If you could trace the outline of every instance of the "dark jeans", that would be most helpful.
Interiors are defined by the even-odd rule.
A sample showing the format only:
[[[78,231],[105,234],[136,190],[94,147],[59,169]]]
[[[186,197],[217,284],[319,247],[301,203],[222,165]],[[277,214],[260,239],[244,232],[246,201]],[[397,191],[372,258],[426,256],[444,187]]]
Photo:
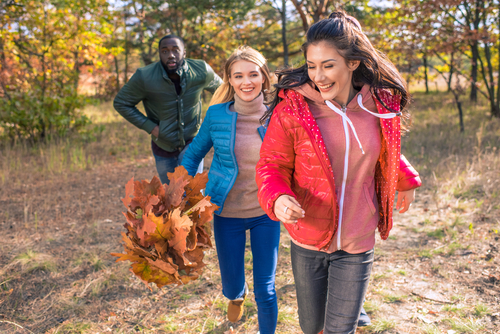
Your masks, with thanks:
[[[358,319],[368,285],[374,257],[373,249],[361,254],[350,254],[344,251],[338,251],[330,254],[303,248],[291,242],[291,259],[296,288],[299,318],[300,326],[305,334],[317,334],[324,329],[324,334],[337,333],[355,333]]]
[[[181,165],[184,154],[190,145],[188,144],[183,149],[178,156],[168,157],[157,156],[153,153],[155,159],[157,172],[158,172],[160,180],[163,184],[169,184],[169,179],[168,181],[167,173],[173,173],[176,167]],[[197,173],[202,173],[203,171],[204,160],[202,159],[198,168]]]
[[[257,309],[260,334],[274,334],[277,324],[278,310],[275,286],[275,279],[280,233],[280,223],[272,220],[266,215],[253,218],[230,218],[214,215],[214,234],[221,275],[223,291],[224,296],[231,300],[243,297],[245,290],[245,259],[246,229],[250,230],[251,249],[253,258],[253,271],[255,300],[257,304]]]

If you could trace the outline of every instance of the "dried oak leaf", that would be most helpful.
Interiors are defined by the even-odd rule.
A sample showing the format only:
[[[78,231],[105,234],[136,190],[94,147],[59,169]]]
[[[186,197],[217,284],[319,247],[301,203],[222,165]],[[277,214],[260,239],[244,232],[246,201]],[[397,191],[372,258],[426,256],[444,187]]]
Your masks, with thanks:
[[[172,237],[171,226],[172,228],[172,221],[169,217],[165,218],[163,216],[157,217],[152,213],[149,215],[154,216],[154,218],[151,217],[155,224],[156,224],[156,228],[154,232],[149,234],[147,241],[151,243],[155,243],[171,239]]]
[[[152,266],[156,267],[168,273],[169,274],[173,275],[177,274],[177,268],[174,268],[172,265],[167,262],[159,260],[155,260],[147,259],[148,263]]]
[[[128,253],[155,259],[157,256],[142,248],[143,247],[136,246],[136,245],[126,234],[122,232],[122,239],[124,242],[124,246]]]
[[[127,207],[129,206],[132,199],[134,187],[134,179],[132,176],[132,179],[128,181],[125,187],[125,196],[122,200],[123,204]]]
[[[170,218],[172,225],[171,232],[172,230],[172,237],[169,241],[169,246],[176,250],[181,256],[186,250],[186,239],[190,231],[191,227],[193,223],[187,215],[182,215],[181,217],[181,212],[179,208],[176,208],[171,214]]]
[[[181,167],[177,167],[175,173],[169,173],[169,179],[170,183],[164,185],[165,195],[163,200],[164,206],[166,210],[171,210],[172,207],[178,207],[181,205],[185,191],[184,188],[188,184],[189,180],[185,176],[189,176],[183,166],[179,166]],[[183,169],[185,173],[182,173],[182,169]]]
[[[142,220],[143,220],[143,224],[139,226],[137,226],[136,234],[139,239],[142,246],[146,246],[150,244],[148,240],[147,239],[149,235],[153,234],[156,230],[158,221],[164,222],[162,217],[156,217],[154,214],[150,213],[147,215],[143,215]]]
[[[207,171],[202,173],[196,174],[194,178],[192,178],[186,186],[185,189],[186,194],[186,198],[189,198],[196,195],[200,194],[202,189],[204,189],[208,180],[208,175]]]
[[[183,214],[187,215],[191,215],[195,212],[199,210],[200,212],[204,211],[206,207],[210,207],[214,205],[210,201],[211,197],[210,196],[206,196]]]

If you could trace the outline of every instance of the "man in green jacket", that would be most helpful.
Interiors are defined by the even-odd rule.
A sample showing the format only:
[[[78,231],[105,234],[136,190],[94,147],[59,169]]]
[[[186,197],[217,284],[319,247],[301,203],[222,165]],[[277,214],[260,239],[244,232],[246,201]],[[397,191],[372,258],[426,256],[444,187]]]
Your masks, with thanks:
[[[197,134],[201,124],[201,98],[203,90],[207,90],[213,93],[222,84],[222,80],[205,61],[185,58],[186,53],[184,42],[180,37],[173,35],[167,35],[160,40],[159,45],[160,61],[138,69],[128,82],[120,90],[114,100],[114,107],[122,116],[137,127],[151,134],[151,146],[160,180],[164,183],[168,183],[167,173],[173,172],[175,168],[181,164],[183,155],[188,145]],[[136,106],[142,100],[147,115],[140,112]],[[203,171],[203,160],[198,171]]]

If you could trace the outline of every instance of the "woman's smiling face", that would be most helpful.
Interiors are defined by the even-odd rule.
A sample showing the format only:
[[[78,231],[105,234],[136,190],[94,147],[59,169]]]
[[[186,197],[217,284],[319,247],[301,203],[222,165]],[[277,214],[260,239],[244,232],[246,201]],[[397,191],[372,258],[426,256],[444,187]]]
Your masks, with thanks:
[[[247,102],[254,100],[261,93],[263,84],[265,82],[265,78],[262,73],[258,65],[252,62],[244,60],[238,60],[231,66],[231,73],[229,78],[229,82],[233,88],[238,97]]]
[[[308,46],[306,54],[307,58],[306,62],[308,69],[309,78],[313,81],[318,88],[324,100],[333,100],[341,105],[347,104],[350,92],[353,90],[352,78],[353,72],[359,65],[359,61],[353,62],[347,64],[345,60],[339,53],[335,47],[328,43],[323,41],[316,44],[312,44]]]

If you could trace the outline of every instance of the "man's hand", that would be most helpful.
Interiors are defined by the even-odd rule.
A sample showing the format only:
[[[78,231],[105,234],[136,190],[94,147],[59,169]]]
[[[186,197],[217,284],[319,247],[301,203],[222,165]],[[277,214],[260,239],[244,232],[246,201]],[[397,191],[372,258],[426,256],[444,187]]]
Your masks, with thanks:
[[[304,217],[305,212],[295,198],[288,195],[282,195],[275,201],[274,208],[274,213],[281,222],[289,224],[296,224],[298,219]]]
[[[402,209],[398,213],[403,213],[407,211],[411,205],[415,197],[415,189],[410,189],[412,190],[403,191],[399,191],[398,193],[398,197],[396,206],[396,210]]]
[[[151,132],[151,134],[157,138],[159,137],[159,126],[156,126]]]

